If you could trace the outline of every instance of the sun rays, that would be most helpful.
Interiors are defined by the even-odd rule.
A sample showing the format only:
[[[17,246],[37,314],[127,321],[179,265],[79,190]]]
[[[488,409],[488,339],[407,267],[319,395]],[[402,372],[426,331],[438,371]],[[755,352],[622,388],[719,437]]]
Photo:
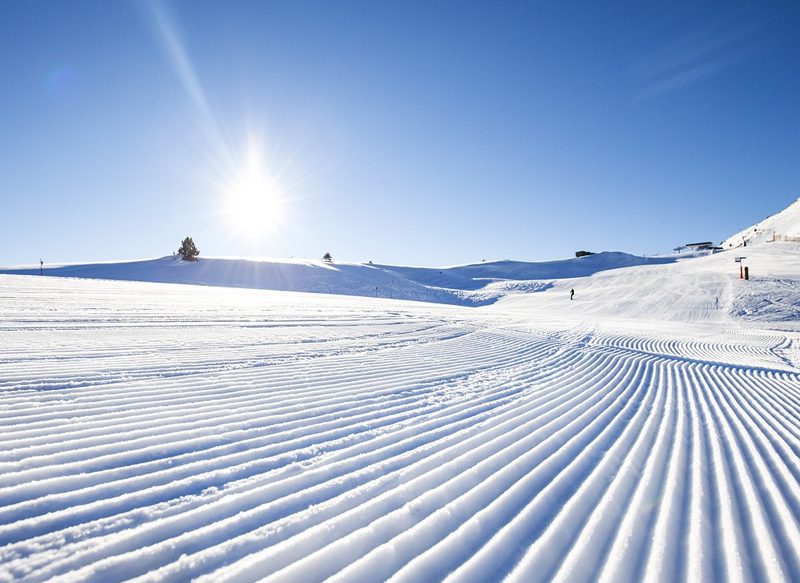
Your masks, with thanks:
[[[151,0],[143,5],[145,15],[166,56],[167,60],[186,93],[200,114],[208,141],[210,153],[209,165],[198,171],[204,182],[212,186],[217,201],[215,214],[220,215],[231,237],[249,245],[275,236],[283,221],[287,198],[280,174],[287,169],[286,164],[275,170],[274,152],[265,149],[263,133],[254,132],[252,126],[247,129],[247,139],[237,146],[223,120],[216,114],[200,80],[173,15],[160,3]]]
[[[285,197],[275,176],[272,175],[257,146],[250,144],[242,164],[231,178],[229,184],[223,186],[224,201],[223,205],[227,224],[237,235],[250,239],[273,233],[281,224],[283,206],[285,202]]]

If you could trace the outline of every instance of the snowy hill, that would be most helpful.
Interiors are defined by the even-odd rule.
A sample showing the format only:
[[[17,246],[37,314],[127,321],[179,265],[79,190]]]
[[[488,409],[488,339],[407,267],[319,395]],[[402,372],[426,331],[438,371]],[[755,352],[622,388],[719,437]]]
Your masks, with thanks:
[[[130,262],[55,266],[46,268],[43,273],[50,276],[206,285],[232,287],[379,297],[445,303],[473,303],[468,299],[463,299],[451,291],[425,286],[378,267],[365,264],[294,260],[255,260],[205,257],[193,262],[186,262],[171,256],[156,259]],[[39,274],[39,269],[14,269],[4,273]]]
[[[545,314],[559,313],[559,317],[640,318],[693,321],[726,319],[731,317],[789,322],[800,319],[800,244],[780,242],[749,245],[745,262],[751,272],[751,282],[741,282],[733,252],[697,256],[644,258],[622,253],[599,253],[588,257],[537,263],[502,261],[444,268],[428,268],[317,261],[204,258],[188,263],[172,257],[141,261],[45,267],[44,273],[51,276],[207,285],[386,298],[479,307],[500,301],[504,305]],[[0,272],[21,275],[39,274],[38,268],[22,268]],[[563,302],[572,288],[577,292],[575,302]]]
[[[739,252],[725,252],[688,259],[665,265],[641,266],[600,272],[590,277],[557,281],[546,291],[536,294],[508,294],[498,302],[498,308],[520,310],[558,318],[581,319],[629,318],[648,321],[656,319],[690,322],[699,321],[723,321],[731,319],[758,320],[795,324],[800,321],[800,243],[765,243],[747,247],[747,257],[742,264],[749,267],[750,281],[740,279],[740,264],[733,260]],[[575,288],[575,301],[568,301],[569,290]]]
[[[543,262],[497,261],[445,268],[441,269],[383,266],[413,281],[426,284],[457,289],[479,289],[492,280],[553,280],[587,276],[603,271],[625,267],[671,263],[676,261],[676,257],[642,257],[620,252],[603,252],[585,257]]]
[[[721,246],[725,249],[749,246],[754,244],[781,240],[786,241],[800,242],[800,197],[796,201],[783,210],[733,235],[722,242]]]
[[[536,312],[542,315],[558,314],[560,318],[641,318],[684,321],[723,320],[731,317],[785,322],[800,321],[800,244],[780,242],[749,245],[745,262],[752,276],[749,282],[741,281],[733,252],[693,257],[644,258],[621,253],[601,253],[584,258],[537,263],[505,261],[437,269],[318,261],[262,261],[205,257],[193,264],[169,257],[154,260],[48,267],[43,272],[52,276],[221,286],[399,299],[477,307],[500,302],[504,308]],[[5,270],[7,274],[28,275],[39,274],[36,268]],[[575,302],[567,301],[570,288],[576,290]]]
[[[377,297],[477,306],[493,302],[504,293],[498,288],[477,292],[496,280],[550,280],[586,276],[602,271],[628,266],[670,263],[675,258],[644,258],[622,253],[600,253],[589,257],[539,263],[504,261],[446,268],[422,268],[335,262],[292,260],[258,260],[219,258],[201,258],[195,262],[185,262],[171,256],[158,259],[128,262],[49,266],[44,269],[44,274],[50,276],[208,285]],[[0,270],[0,274],[39,275],[38,267]],[[526,286],[530,290],[545,289],[549,284],[540,283]]]

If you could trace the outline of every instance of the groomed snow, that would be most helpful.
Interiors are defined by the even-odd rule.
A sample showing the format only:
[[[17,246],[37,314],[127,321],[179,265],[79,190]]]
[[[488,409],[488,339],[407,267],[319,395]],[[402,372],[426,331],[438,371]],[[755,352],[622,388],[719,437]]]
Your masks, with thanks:
[[[753,281],[740,281],[732,253],[584,273],[553,272],[539,279],[461,270],[457,275],[472,281],[486,277],[480,290],[498,301],[479,308],[378,298],[0,274],[0,580],[163,581],[447,581],[800,581],[800,277],[799,246],[786,243],[747,247]]]

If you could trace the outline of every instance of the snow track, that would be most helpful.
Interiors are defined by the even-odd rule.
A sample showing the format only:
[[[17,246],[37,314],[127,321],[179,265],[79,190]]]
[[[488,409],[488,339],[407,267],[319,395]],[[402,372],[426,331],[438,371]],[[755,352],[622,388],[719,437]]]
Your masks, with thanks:
[[[689,580],[800,581],[800,379],[793,354],[800,342],[796,332],[718,325],[588,325],[565,321],[536,322],[496,310],[217,288],[0,276],[0,580],[151,581],[385,581],[564,581]]]

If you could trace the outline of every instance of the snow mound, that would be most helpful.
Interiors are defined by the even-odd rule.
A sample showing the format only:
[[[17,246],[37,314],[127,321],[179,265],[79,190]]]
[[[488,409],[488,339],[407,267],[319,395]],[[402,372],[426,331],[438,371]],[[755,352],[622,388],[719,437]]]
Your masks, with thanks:
[[[507,260],[451,267],[443,270],[401,267],[386,267],[410,279],[431,285],[444,285],[448,287],[458,287],[466,282],[478,288],[482,287],[492,280],[513,280],[517,281],[563,279],[588,276],[602,271],[642,265],[650,265],[672,263],[676,261],[676,257],[642,257],[620,252],[602,252],[585,257],[543,262],[524,262]],[[459,289],[472,289],[466,286]],[[443,280],[438,280],[436,274]]]
[[[536,263],[501,261],[444,268],[430,268],[300,260],[253,260],[222,258],[203,258],[195,262],[185,262],[172,257],[130,262],[54,266],[44,270],[45,275],[94,279],[186,284],[367,297],[476,307],[499,303],[500,308],[537,314],[539,318],[584,319],[621,318],[687,322],[741,320],[788,323],[800,321],[800,243],[781,242],[748,245],[746,264],[752,277],[747,283],[739,279],[739,263],[734,263],[734,252],[688,257],[639,257],[623,253],[607,252],[581,258]],[[6,270],[17,275],[39,274],[38,268]],[[569,301],[569,289],[576,289],[575,301]]]
[[[258,260],[205,257],[193,262],[186,262],[171,256],[163,258],[131,262],[66,265],[44,269],[44,274],[52,276],[149,282],[190,284],[332,294],[390,298],[450,304],[478,305],[486,302],[479,299],[474,300],[452,290],[430,287],[399,276],[385,269],[367,264],[294,260]],[[5,273],[38,275],[39,269],[5,270]]]
[[[733,235],[724,241],[721,246],[726,249],[746,246],[766,242],[781,241],[800,242],[800,198],[783,210]]]
[[[675,258],[645,258],[618,252],[601,253],[588,257],[538,263],[503,261],[445,268],[430,268],[300,260],[261,260],[218,258],[202,258],[194,262],[185,262],[172,256],[148,260],[113,263],[101,263],[47,267],[43,274],[52,276],[168,283],[192,284],[375,297],[472,306],[484,305],[495,301],[510,289],[499,286],[487,287],[490,283],[505,280],[521,281],[562,279],[587,276],[601,271],[630,266],[673,262]],[[550,286],[539,281],[533,284],[514,286],[515,290],[540,291]],[[7,274],[30,275],[40,274],[37,267],[0,271]]]

